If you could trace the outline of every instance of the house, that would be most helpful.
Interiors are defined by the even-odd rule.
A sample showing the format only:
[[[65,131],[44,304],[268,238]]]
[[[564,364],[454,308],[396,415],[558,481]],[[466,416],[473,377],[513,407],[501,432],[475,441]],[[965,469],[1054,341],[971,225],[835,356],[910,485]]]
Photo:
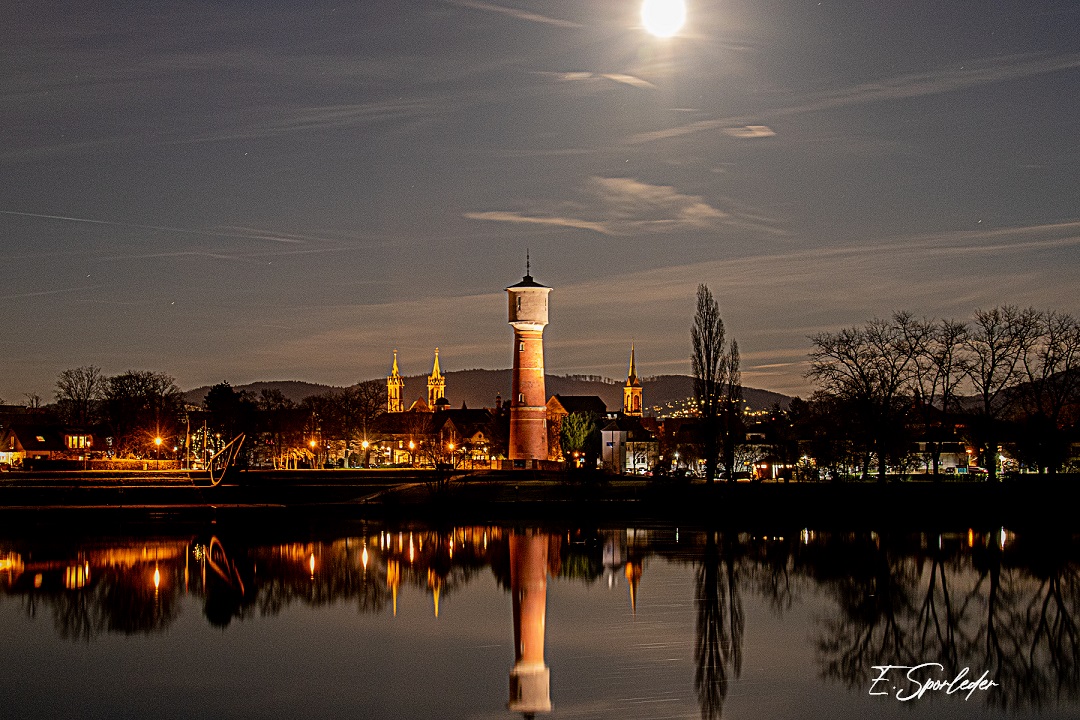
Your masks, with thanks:
[[[601,430],[602,446],[602,462],[605,467],[618,474],[643,474],[657,465],[659,457],[659,443],[655,435],[647,429],[639,418],[627,416],[622,416],[606,424]]]
[[[0,431],[0,464],[10,468],[22,467],[27,461],[40,460],[87,460],[95,450],[94,434],[86,429],[44,424],[14,424]]]

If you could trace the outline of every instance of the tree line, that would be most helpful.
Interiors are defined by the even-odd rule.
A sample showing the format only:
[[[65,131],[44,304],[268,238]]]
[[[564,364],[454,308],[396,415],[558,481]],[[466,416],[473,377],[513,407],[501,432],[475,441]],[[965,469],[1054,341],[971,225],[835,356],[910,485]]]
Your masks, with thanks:
[[[838,462],[841,454],[851,455],[865,478],[873,465],[879,480],[884,481],[889,465],[902,466],[915,438],[925,442],[928,467],[938,476],[943,443],[960,440],[971,447],[992,481],[997,479],[999,453],[1005,444],[1021,465],[1046,473],[1058,473],[1069,461],[1071,443],[1076,440],[1080,393],[1080,324],[1071,314],[1055,311],[1004,305],[986,310],[977,310],[971,320],[917,318],[909,312],[896,312],[889,320],[873,319],[862,325],[814,335],[807,377],[818,386],[808,402],[795,407],[809,427],[819,465]]]
[[[169,452],[175,447],[199,457],[243,433],[265,444],[262,454],[272,458],[276,466],[284,466],[286,458],[303,452],[309,462],[318,454],[329,458],[328,446],[345,459],[360,451],[376,417],[384,411],[385,393],[381,382],[373,380],[314,394],[296,402],[284,396],[279,389],[264,389],[258,394],[236,390],[226,381],[210,387],[200,406],[188,406],[173,377],[161,372],[132,370],[112,376],[105,375],[98,366],[88,365],[61,371],[55,383],[55,402],[35,408],[38,418],[87,429],[95,428],[111,440],[108,449],[99,445],[95,450],[112,452],[115,457],[154,457],[156,438],[162,438]]]

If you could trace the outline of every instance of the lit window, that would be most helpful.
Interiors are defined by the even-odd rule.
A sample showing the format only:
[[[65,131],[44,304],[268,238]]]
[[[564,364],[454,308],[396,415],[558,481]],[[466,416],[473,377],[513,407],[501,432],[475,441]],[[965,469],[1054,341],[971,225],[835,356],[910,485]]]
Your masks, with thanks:
[[[523,352],[525,348],[524,342],[523,341],[519,343],[519,352]]]
[[[519,295],[516,299],[516,309],[519,313],[521,310],[522,300],[520,296]]]
[[[45,438],[41,435],[37,435],[35,439],[36,439],[36,441],[40,443],[44,443],[45,442]]]
[[[524,394],[519,392],[518,397],[518,402],[520,403],[524,403],[525,401]]]

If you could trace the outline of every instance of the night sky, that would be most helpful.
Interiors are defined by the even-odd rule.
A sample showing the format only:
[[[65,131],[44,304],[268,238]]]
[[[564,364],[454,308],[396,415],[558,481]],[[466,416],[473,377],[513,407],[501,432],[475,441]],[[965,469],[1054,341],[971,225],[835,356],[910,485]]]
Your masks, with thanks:
[[[134,368],[167,372],[184,388],[213,382],[294,379],[343,385],[387,374],[396,347],[404,374],[428,372],[436,345],[444,370],[509,367],[513,348],[503,289],[523,275],[528,247],[535,279],[553,287],[546,351],[548,372],[623,376],[632,339],[641,375],[688,372],[695,287],[708,283],[741,350],[745,385],[803,394],[807,336],[906,309],[923,316],[967,318],[977,308],[1006,302],[1080,313],[1080,6],[1073,0],[902,2],[771,0],[690,1],[686,27],[669,40],[645,32],[633,0],[306,2],[12,2],[0,27],[0,292],[6,323],[0,346],[0,397],[14,403],[35,392],[50,400],[60,370],[94,363],[110,374]]]

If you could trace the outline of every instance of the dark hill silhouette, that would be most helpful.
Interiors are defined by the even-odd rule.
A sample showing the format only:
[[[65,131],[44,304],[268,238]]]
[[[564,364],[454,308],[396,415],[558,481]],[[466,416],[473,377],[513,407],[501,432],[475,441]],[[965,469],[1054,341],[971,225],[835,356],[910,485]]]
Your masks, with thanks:
[[[453,408],[460,408],[463,402],[471,408],[492,407],[499,392],[504,400],[509,399],[511,388],[511,370],[472,369],[446,372],[446,396]],[[622,389],[624,382],[595,376],[562,376],[549,374],[546,378],[547,395],[595,395],[603,399],[610,411],[620,409],[622,404]],[[693,378],[685,375],[663,375],[641,380],[646,408],[682,402],[693,395]],[[278,389],[288,398],[298,403],[305,397],[331,390],[332,386],[296,381],[276,381],[235,385],[233,389],[250,392],[257,397],[263,389]],[[744,388],[744,398],[752,410],[768,409],[777,403],[786,408],[791,398],[774,392],[752,388]],[[406,408],[416,400],[427,396],[426,375],[406,376],[403,397]],[[185,392],[187,402],[200,405],[210,386],[204,386]],[[385,378],[375,378],[381,382]]]
[[[258,398],[263,389],[278,390],[287,398],[297,403],[306,397],[328,391],[334,386],[298,381],[260,381],[241,385],[232,385],[235,391],[246,391]],[[188,403],[201,406],[205,397],[211,386],[207,385],[192,389],[184,392],[184,400]]]

